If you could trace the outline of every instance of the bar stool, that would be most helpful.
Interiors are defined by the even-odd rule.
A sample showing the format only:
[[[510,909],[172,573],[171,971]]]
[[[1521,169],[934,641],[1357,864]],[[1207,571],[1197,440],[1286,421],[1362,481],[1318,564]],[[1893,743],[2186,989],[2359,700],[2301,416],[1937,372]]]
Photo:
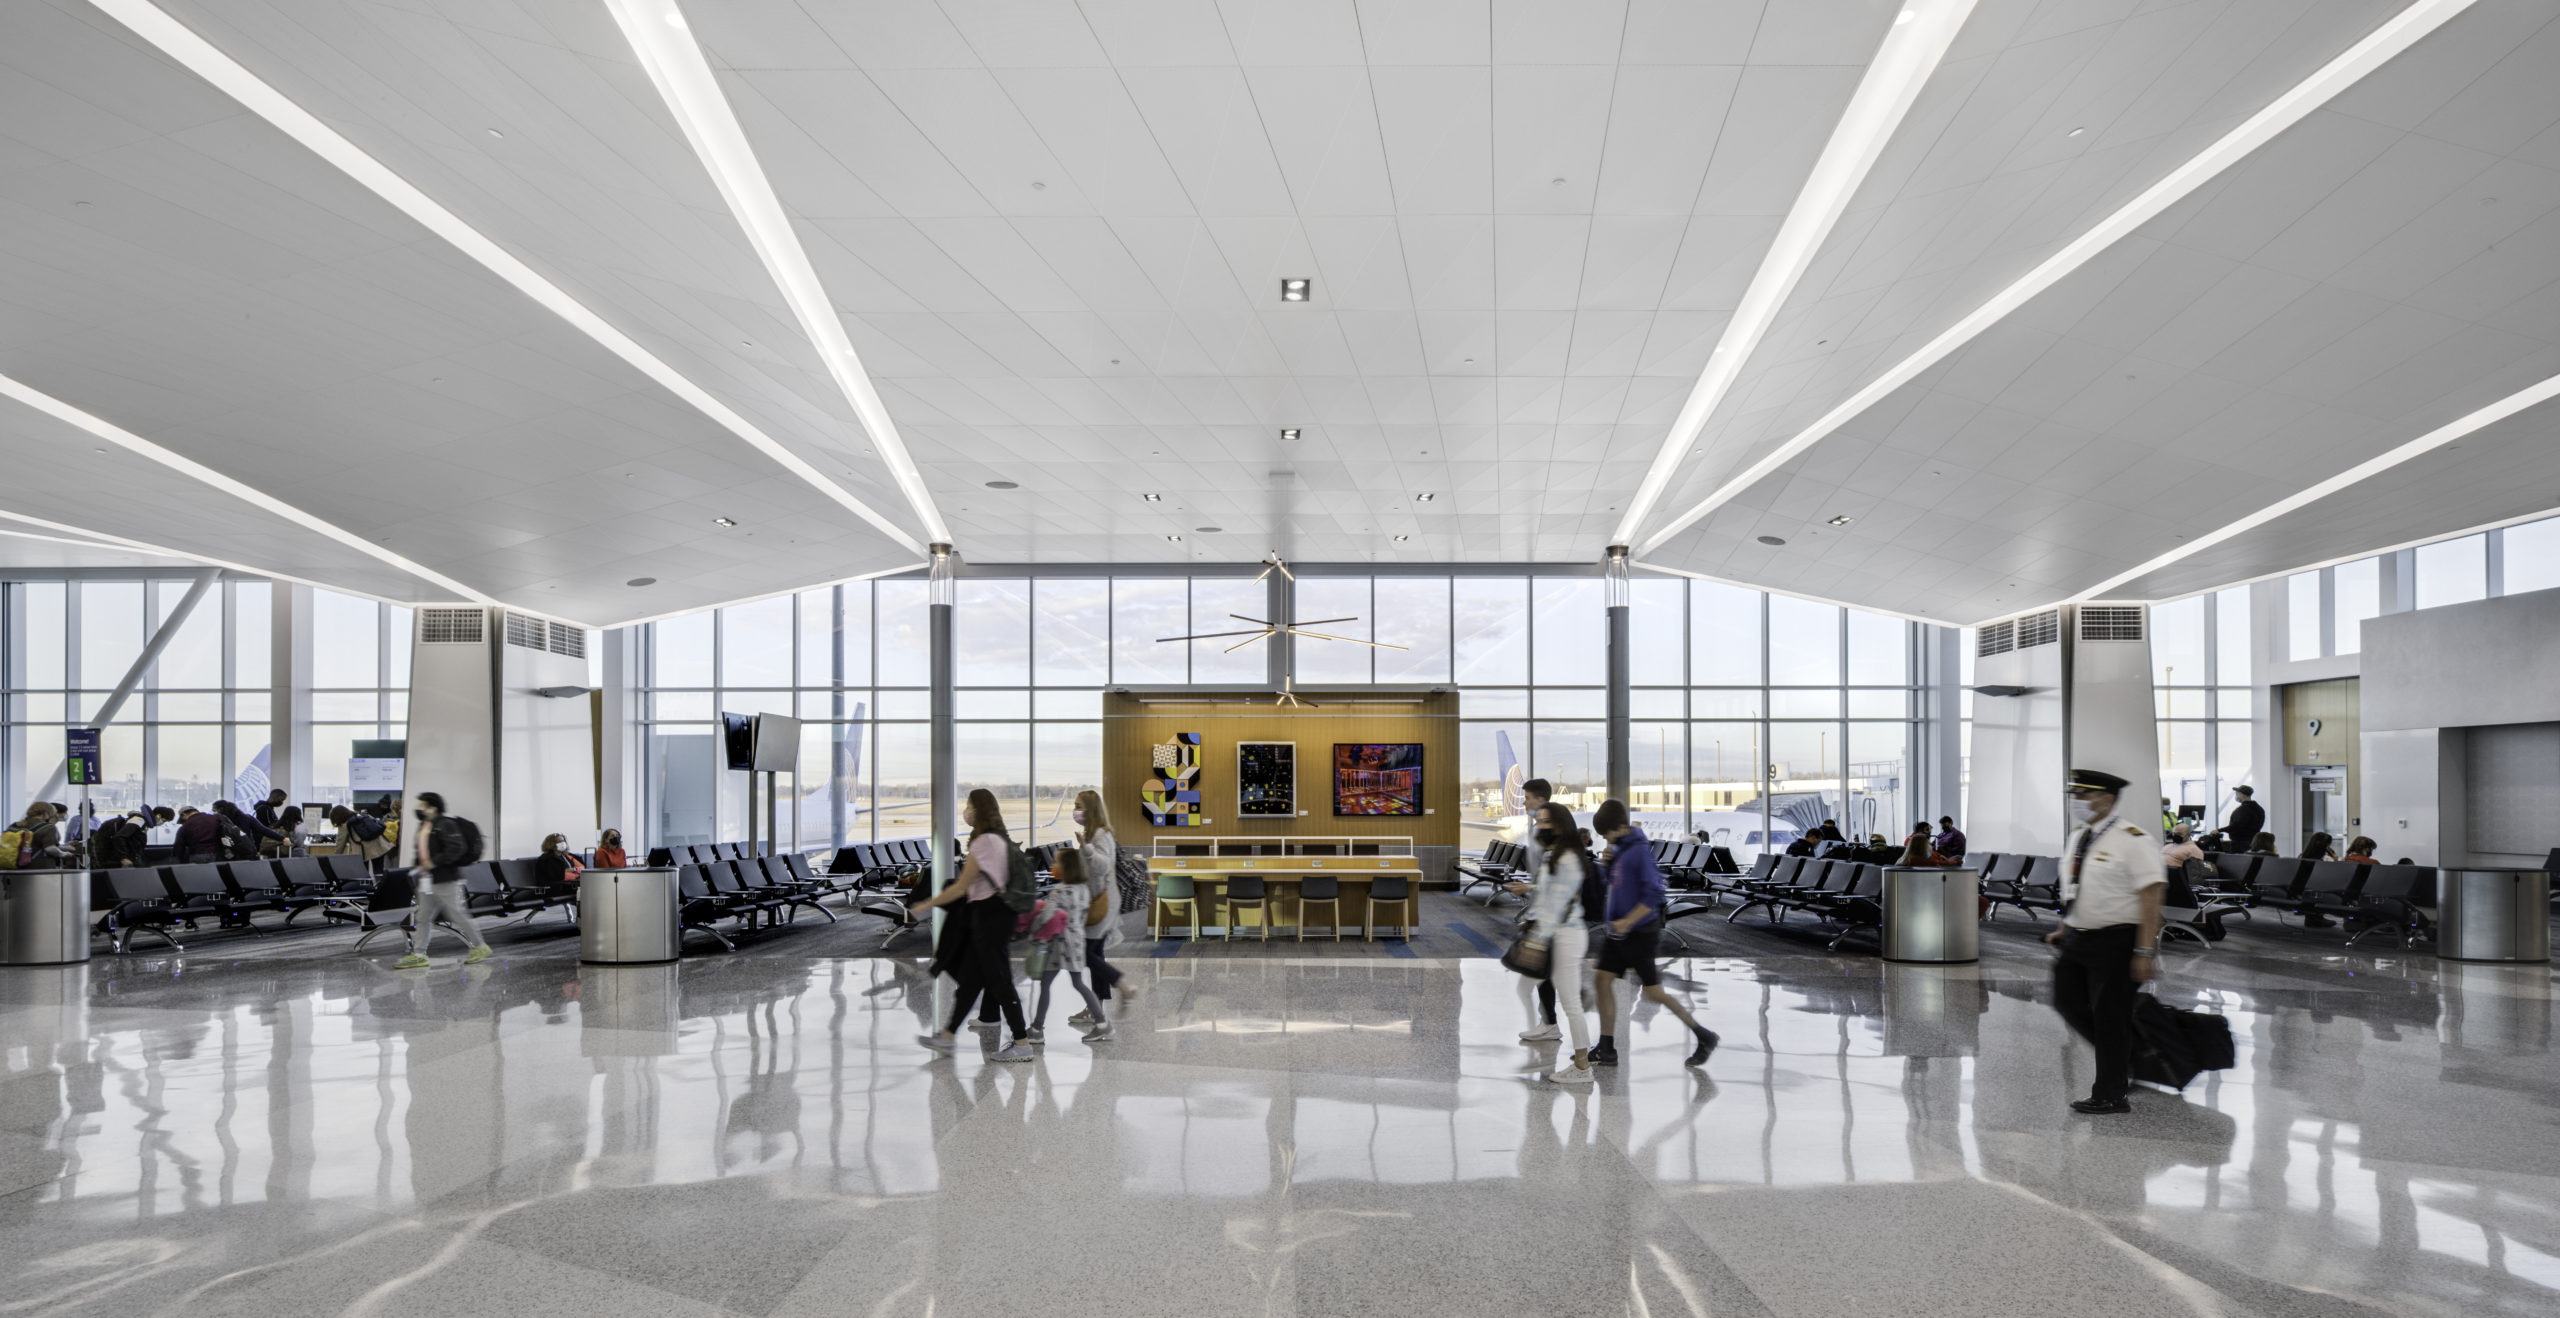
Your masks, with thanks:
[[[1394,904],[1398,909],[1399,920],[1395,927],[1395,937],[1409,940],[1414,908],[1413,898],[1408,881],[1403,876],[1383,875],[1371,879],[1367,913],[1364,919],[1364,942],[1374,937],[1374,926],[1380,904]]]
[[[1167,906],[1178,904],[1187,908],[1191,924],[1191,937],[1200,937],[1200,911],[1193,877],[1186,874],[1161,874],[1156,877],[1154,899],[1149,912],[1151,933],[1160,939],[1164,936],[1160,921]]]
[[[1328,909],[1329,936],[1337,940],[1341,937],[1339,915],[1339,880],[1332,875],[1311,875],[1302,880],[1299,887],[1297,936],[1299,941],[1304,942],[1309,922],[1308,906],[1322,902]]]
[[[1270,925],[1270,914],[1265,881],[1260,875],[1235,875],[1228,878],[1225,885],[1224,902],[1227,936],[1230,940],[1235,937],[1240,909],[1250,906],[1257,916],[1260,940],[1267,942]]]

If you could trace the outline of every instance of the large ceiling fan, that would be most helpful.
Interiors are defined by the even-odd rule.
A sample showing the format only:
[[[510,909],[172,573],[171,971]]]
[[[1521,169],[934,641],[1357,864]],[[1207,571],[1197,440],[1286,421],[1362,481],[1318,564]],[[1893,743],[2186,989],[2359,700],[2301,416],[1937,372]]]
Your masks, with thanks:
[[[1245,629],[1159,638],[1159,644],[1242,637],[1221,653],[1231,653],[1259,641],[1282,634],[1366,645],[1375,648],[1409,650],[1409,646],[1358,639],[1311,630],[1315,627],[1358,619],[1356,615],[1335,618],[1278,622],[1253,618],[1243,614],[1230,614],[1231,618],[1253,625]],[[1264,560],[1264,571],[1255,578],[1256,583],[1265,580],[1275,571],[1294,583],[1295,578],[1278,555],[1274,554]],[[1279,703],[1296,707],[1315,707],[1312,703],[1297,697],[1291,689],[1293,677],[1284,676],[1283,690],[1279,695]]]

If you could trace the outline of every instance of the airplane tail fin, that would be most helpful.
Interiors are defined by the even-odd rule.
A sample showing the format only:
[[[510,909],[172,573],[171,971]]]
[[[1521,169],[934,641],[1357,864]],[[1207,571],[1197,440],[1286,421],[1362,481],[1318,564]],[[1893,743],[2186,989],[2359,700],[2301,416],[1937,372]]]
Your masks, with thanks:
[[[1506,816],[1524,814],[1526,809],[1522,785],[1526,778],[1511,744],[1507,731],[1497,731],[1497,740],[1503,811]]]

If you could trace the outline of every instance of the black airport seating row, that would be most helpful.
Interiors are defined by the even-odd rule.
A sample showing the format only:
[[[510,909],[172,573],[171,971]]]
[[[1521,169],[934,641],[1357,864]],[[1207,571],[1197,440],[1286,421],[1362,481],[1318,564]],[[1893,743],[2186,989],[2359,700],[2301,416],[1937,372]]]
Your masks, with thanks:
[[[370,873],[360,856],[333,855],[97,870],[92,873],[92,908],[103,913],[97,928],[110,936],[117,951],[128,950],[133,932],[150,931],[177,948],[173,927],[196,929],[210,919],[220,928],[263,934],[254,917],[267,913],[281,913],[280,929],[311,911],[373,929],[366,916],[385,880]],[[540,882],[534,858],[475,863],[463,868],[460,879],[468,907],[475,916],[531,918],[554,907],[575,907],[574,885],[546,886]],[[402,876],[400,906],[411,906],[404,871],[392,871]]]
[[[1502,893],[1504,884],[1525,879],[1530,862],[1526,849],[1521,844],[1505,841],[1494,841],[1487,844],[1479,856],[1462,858],[1452,866],[1454,871],[1463,877],[1459,891],[1460,896],[1479,885],[1489,886],[1488,905],[1493,896]]]
[[[725,843],[667,846],[654,848],[648,853],[647,864],[652,867],[672,867],[690,864],[709,864],[714,862],[772,856],[774,852],[771,842],[748,843],[729,842]]]
[[[1728,847],[1703,842],[1655,839],[1650,844],[1667,886],[1675,891],[1713,893],[1721,890],[1720,880],[1741,873]],[[1498,894],[1506,883],[1525,880],[1535,864],[1528,848],[1519,843],[1500,841],[1488,843],[1479,856],[1462,858],[1452,869],[1464,877],[1459,890],[1461,895],[1482,884]]]
[[[2344,927],[2348,946],[2375,932],[2397,935],[2405,948],[2431,933],[2431,923],[2422,908],[2433,905],[2434,871],[2428,867],[2325,861],[2236,853],[2216,853],[2168,873],[2169,891],[2164,901],[2164,936],[2191,936],[2200,941],[2219,941],[2228,917],[2251,918],[2260,909],[2301,918],[2308,924],[2333,920]],[[1978,857],[1989,915],[2005,904],[2031,913],[2061,911],[2059,857],[1990,854]]]
[[[1807,916],[1834,931],[1828,947],[1836,950],[1852,933],[1880,934],[1882,919],[1881,898],[1884,866],[1870,862],[1785,856],[1763,857],[1750,874],[1738,876],[1725,887],[1740,900],[1727,923],[1736,922],[1744,912],[1757,908],[1767,913],[1772,923],[1784,923],[1790,913]],[[1675,910],[1672,918],[1697,912]]]
[[[733,950],[738,938],[791,923],[801,909],[815,910],[833,924],[837,915],[821,903],[827,898],[859,890],[859,875],[817,872],[803,855],[794,853],[776,857],[732,858],[678,866],[680,928],[687,933],[700,932]],[[858,902],[854,909],[904,923],[904,907],[884,911]],[[719,926],[724,920],[730,925],[725,933]]]

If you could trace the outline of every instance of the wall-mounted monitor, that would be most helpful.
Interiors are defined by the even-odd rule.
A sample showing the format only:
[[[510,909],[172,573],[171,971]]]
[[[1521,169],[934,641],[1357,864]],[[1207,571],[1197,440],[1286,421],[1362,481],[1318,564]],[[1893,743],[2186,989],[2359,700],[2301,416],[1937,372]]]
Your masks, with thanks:
[[[1294,742],[1241,742],[1238,746],[1238,813],[1245,817],[1294,817],[1297,811],[1295,799]]]
[[[725,751],[726,767],[732,770],[747,771],[755,767],[753,723],[750,716],[724,712],[719,715],[723,728],[723,744]]]
[[[801,721],[791,716],[769,713],[754,715],[752,766],[755,771],[796,772],[798,765]]]
[[[1423,814],[1424,745],[1417,743],[1338,743],[1333,746],[1334,812],[1335,816],[1419,816]]]

